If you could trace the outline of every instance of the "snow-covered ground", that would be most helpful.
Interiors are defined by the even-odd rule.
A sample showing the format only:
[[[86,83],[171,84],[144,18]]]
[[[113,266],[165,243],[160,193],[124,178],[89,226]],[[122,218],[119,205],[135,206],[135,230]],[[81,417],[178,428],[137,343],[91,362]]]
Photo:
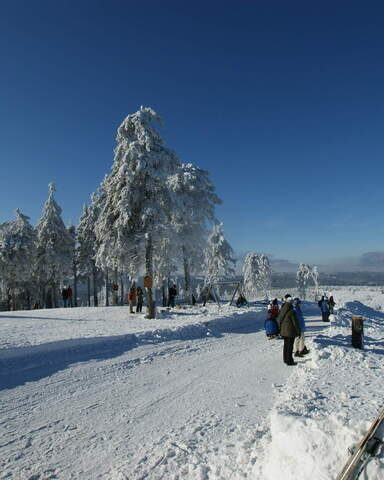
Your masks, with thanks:
[[[295,478],[327,479],[334,478],[348,456],[347,448],[359,438],[383,405],[383,370],[384,364],[383,315],[384,297],[379,289],[366,289],[365,296],[353,287],[326,291],[334,294],[338,309],[337,320],[329,326],[321,323],[316,303],[305,303],[309,355],[299,360],[298,367],[286,367],[282,361],[282,341],[267,340],[263,330],[264,306],[240,309],[226,306],[219,311],[215,305],[162,312],[156,320],[146,320],[143,315],[130,315],[125,307],[60,309],[0,313],[0,479],[40,480],[47,479],[260,479]],[[350,316],[360,312],[365,318],[365,351],[350,348]],[[384,460],[382,456],[368,464],[369,480],[384,478]]]

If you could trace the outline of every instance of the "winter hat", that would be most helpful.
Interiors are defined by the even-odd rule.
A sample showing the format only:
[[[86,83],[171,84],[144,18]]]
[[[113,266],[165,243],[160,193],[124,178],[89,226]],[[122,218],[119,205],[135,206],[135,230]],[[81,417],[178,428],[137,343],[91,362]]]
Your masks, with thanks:
[[[300,304],[301,302],[300,298],[296,297],[295,297],[293,301],[297,304]]]
[[[284,296],[284,300],[287,302],[292,302],[292,296],[290,294],[287,294]]]

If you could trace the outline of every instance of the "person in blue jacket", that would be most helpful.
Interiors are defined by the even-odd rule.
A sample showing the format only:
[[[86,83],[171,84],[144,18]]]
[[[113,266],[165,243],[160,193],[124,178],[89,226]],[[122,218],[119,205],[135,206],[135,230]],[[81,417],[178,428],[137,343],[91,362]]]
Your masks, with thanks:
[[[301,309],[301,302],[297,296],[293,301],[293,307],[301,332],[300,336],[295,338],[294,347],[294,357],[301,357],[310,352],[305,345],[305,339],[304,335],[305,329],[305,322],[303,313]]]
[[[325,322],[329,322],[330,310],[328,299],[326,296],[322,296],[321,300],[318,303],[322,313],[322,321]]]

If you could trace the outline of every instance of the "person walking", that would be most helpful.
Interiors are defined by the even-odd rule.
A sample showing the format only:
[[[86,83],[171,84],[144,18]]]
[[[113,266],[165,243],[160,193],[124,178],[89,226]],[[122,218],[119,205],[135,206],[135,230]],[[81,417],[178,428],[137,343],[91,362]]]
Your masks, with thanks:
[[[73,306],[72,300],[73,296],[73,292],[69,284],[67,289],[68,297],[68,306],[71,307]]]
[[[298,323],[295,312],[292,305],[293,300],[291,294],[286,294],[284,298],[284,302],[285,302],[281,308],[278,318],[278,322],[280,327],[280,333],[284,340],[283,355],[283,359],[285,364],[289,366],[298,365],[293,359],[293,350],[295,337],[300,336],[301,332]]]
[[[304,336],[305,328],[305,322],[303,313],[301,309],[301,300],[296,297],[293,301],[293,306],[299,326],[301,332],[300,336],[296,337],[294,343],[294,357],[302,357],[310,352],[305,345],[305,340]]]
[[[326,296],[322,296],[322,298],[319,302],[319,306],[321,310],[322,314],[322,321],[325,322],[329,322],[330,309],[329,306],[328,299]]]
[[[136,294],[137,292],[137,300],[136,313],[141,313],[142,311],[143,303],[144,293],[141,287],[139,285],[137,288]]]
[[[334,312],[334,308],[336,304],[333,298],[333,296],[330,296],[328,302],[329,306],[329,310],[330,314],[333,314]]]
[[[66,286],[64,286],[62,290],[62,293],[63,305],[65,309],[67,307],[68,295],[68,290]]]
[[[175,299],[177,295],[177,291],[176,286],[174,283],[168,290],[168,307],[175,307]]]
[[[135,313],[133,309],[134,306],[136,306],[137,292],[135,282],[133,282],[128,293],[128,300],[130,309],[130,313]]]

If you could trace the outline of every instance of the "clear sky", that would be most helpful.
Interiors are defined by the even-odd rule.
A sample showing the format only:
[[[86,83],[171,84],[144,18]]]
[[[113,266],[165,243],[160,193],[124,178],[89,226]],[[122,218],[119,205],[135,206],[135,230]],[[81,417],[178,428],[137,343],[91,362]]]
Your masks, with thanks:
[[[174,149],[183,162],[192,162],[208,170],[224,203],[217,211],[234,249],[261,251],[292,260],[318,262],[330,257],[353,256],[369,251],[384,250],[383,200],[384,146],[384,2],[356,1],[184,1],[48,0],[2,0],[0,18],[0,221],[10,220],[17,206],[36,223],[48,193],[47,184],[53,180],[57,187],[56,199],[63,209],[63,220],[77,222],[83,205],[111,167],[117,128],[125,116],[144,105],[153,107],[164,119],[163,134],[168,146]]]

